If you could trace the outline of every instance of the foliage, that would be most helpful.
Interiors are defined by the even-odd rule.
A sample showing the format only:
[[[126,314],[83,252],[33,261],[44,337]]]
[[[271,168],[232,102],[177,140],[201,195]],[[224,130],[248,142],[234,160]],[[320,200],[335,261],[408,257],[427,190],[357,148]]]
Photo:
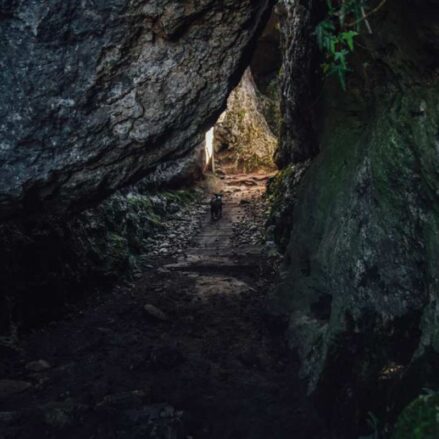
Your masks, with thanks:
[[[343,89],[346,90],[346,75],[350,70],[348,63],[349,54],[353,52],[355,47],[355,40],[359,35],[363,25],[371,32],[370,26],[367,19],[368,15],[376,12],[383,6],[385,0],[380,3],[376,8],[368,12],[368,6],[371,0],[326,0],[328,11],[326,18],[316,26],[315,33],[318,44],[325,57],[325,62],[321,65],[325,76],[336,75]]]
[[[393,439],[434,439],[439,437],[439,393],[430,392],[419,397],[405,408],[398,419],[393,437]]]

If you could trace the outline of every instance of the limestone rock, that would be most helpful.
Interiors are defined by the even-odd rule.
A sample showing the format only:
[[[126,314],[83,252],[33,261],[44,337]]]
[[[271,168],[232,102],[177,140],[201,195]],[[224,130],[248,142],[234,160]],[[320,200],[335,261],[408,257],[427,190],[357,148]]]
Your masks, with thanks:
[[[283,59],[281,86],[281,110],[283,119],[281,129],[282,136],[279,140],[279,147],[276,153],[276,163],[282,168],[293,162],[301,162],[315,156],[319,149],[317,134],[318,126],[315,103],[321,94],[321,58],[317,48],[316,40],[313,36],[317,20],[321,19],[323,2],[316,0],[298,0],[294,2],[283,0],[278,3],[280,11],[278,15],[281,22]]]
[[[204,0],[183,3],[176,0],[155,0],[144,2],[129,0],[113,0],[94,2],[38,1],[8,0],[0,3],[0,121],[0,218],[47,211],[58,213],[80,209],[107,196],[119,188],[145,176],[164,160],[176,160],[201,144],[204,133],[224,109],[227,96],[241,75],[255,39],[268,17],[273,2],[269,0],[224,1]]]
[[[251,70],[257,86],[260,110],[263,114],[271,130],[276,137],[280,137],[280,127],[282,119],[280,102],[281,103],[280,77],[283,57],[281,47],[280,17],[284,13],[279,6],[281,2],[278,2],[274,9],[271,17],[258,41],[256,49],[251,62]]]
[[[218,153],[218,162],[222,169],[231,172],[238,172],[242,171],[249,172],[260,170],[270,171],[274,169],[273,157],[277,144],[277,140],[270,129],[260,107],[260,99],[257,94],[256,86],[249,68],[244,75],[239,85],[229,97],[226,111],[220,118],[215,127],[215,148]]]
[[[191,151],[187,152],[182,156],[173,159],[169,159],[158,164],[150,174],[141,181],[142,187],[154,189],[163,188],[167,188],[172,189],[190,185],[202,178],[205,163],[204,154],[204,144],[200,144]]]
[[[267,86],[273,78],[277,77],[282,64],[283,55],[281,49],[281,36],[279,24],[280,15],[282,12],[275,7],[271,16],[261,36],[258,40],[254,55],[251,61],[251,70],[258,88],[265,90]]]

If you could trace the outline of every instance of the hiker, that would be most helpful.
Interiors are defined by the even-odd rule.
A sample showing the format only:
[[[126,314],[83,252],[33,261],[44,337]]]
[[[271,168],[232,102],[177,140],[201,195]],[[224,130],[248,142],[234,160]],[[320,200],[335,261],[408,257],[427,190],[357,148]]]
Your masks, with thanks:
[[[211,207],[211,219],[213,220],[217,220],[221,218],[222,216],[222,208],[223,204],[222,199],[222,194],[214,194],[212,198],[210,203]]]

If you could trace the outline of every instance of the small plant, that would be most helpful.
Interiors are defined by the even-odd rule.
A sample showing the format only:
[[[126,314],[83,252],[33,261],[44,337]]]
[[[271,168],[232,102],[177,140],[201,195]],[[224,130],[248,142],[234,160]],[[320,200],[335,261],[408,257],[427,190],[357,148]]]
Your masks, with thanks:
[[[354,51],[356,38],[360,35],[361,28],[364,25],[368,32],[372,34],[372,30],[368,20],[369,16],[377,12],[385,4],[387,0],[382,0],[375,8],[368,10],[368,6],[373,2],[370,0],[326,0],[328,11],[327,17],[316,26],[315,33],[319,47],[325,55],[325,61],[322,65],[322,69],[325,76],[335,75],[338,79],[341,86],[345,91],[346,87],[346,76],[350,69],[348,63],[349,54]]]

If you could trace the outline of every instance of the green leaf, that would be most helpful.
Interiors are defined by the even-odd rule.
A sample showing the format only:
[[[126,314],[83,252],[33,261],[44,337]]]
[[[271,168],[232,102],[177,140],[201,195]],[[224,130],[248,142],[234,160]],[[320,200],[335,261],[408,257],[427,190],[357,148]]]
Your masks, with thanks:
[[[346,43],[350,50],[351,51],[355,50],[354,49],[354,39],[359,35],[358,32],[354,31],[348,31],[346,32],[342,32],[341,35],[341,39]]]
[[[332,65],[330,71],[328,72],[328,76],[331,75],[337,76],[338,79],[341,86],[344,92],[346,89],[346,73],[347,71],[343,66],[339,65]]]
[[[345,50],[341,50],[343,51],[339,51],[334,54],[334,61],[338,63],[340,65],[346,70],[347,70],[347,67],[346,58],[348,54],[349,53]]]
[[[353,52],[355,48],[355,39],[359,34],[364,12],[370,5],[370,0],[326,0],[327,10],[326,18],[317,25],[314,33],[316,36],[317,42],[324,56],[325,61],[321,66],[323,72],[326,76],[331,75],[337,76],[342,88],[346,89],[346,76],[350,69],[348,63],[349,54]],[[352,27],[349,23],[356,23]]]
[[[334,38],[333,32],[335,31],[335,27],[332,22],[325,21],[323,21],[317,25],[315,30],[314,33],[316,36],[318,44],[320,49],[325,48],[326,50],[329,46],[328,45],[328,41],[330,38]]]

